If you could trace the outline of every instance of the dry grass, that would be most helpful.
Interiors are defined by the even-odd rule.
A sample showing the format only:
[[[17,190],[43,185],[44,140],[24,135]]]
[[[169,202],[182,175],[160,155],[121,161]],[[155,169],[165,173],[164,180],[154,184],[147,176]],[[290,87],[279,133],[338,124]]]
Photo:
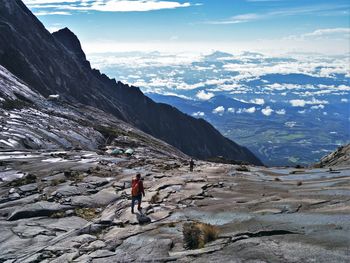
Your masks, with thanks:
[[[176,223],[174,222],[170,222],[166,225],[168,225],[168,227],[172,228],[176,227]]]
[[[212,225],[199,222],[193,222],[189,223],[185,223],[183,227],[184,245],[186,249],[195,249],[202,248],[204,247],[206,243],[216,240],[218,236],[219,232],[219,230],[217,226]]]
[[[62,178],[60,179],[55,179],[50,182],[51,187],[52,186],[56,186],[62,183],[66,182],[66,179]]]
[[[250,171],[247,166],[243,165],[242,165],[238,167],[237,166],[236,171],[249,172]]]
[[[159,192],[158,192],[152,196],[150,200],[151,205],[152,204],[155,204],[159,202]]]
[[[95,218],[97,217],[98,213],[95,208],[76,208],[75,210],[75,214],[80,217],[85,219],[86,220],[90,221]]]
[[[17,179],[10,183],[11,186],[21,186],[29,184],[34,183],[38,180],[37,179],[36,175],[30,174],[27,175],[21,178]]]
[[[81,182],[84,178],[85,177],[84,174],[78,171],[65,171],[64,174],[66,178],[75,182]]]
[[[53,213],[50,217],[53,218],[61,218],[65,217],[65,213],[66,212],[61,211]]]

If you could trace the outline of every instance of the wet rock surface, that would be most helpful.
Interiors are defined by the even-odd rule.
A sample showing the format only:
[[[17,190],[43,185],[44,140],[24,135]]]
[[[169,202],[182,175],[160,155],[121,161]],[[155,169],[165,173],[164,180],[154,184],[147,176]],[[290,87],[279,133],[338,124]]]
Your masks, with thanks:
[[[333,173],[327,168],[309,169],[248,167],[250,171],[240,171],[239,166],[197,161],[195,172],[190,172],[185,158],[165,155],[144,145],[134,147],[135,153],[130,156],[114,156],[85,151],[64,151],[65,161],[58,160],[55,152],[33,151],[29,153],[1,152],[0,156],[4,164],[4,169],[15,171],[19,174],[36,174],[36,181],[22,180],[20,185],[15,176],[1,182],[0,191],[0,262],[11,262],[166,262],[170,261],[187,262],[350,262],[350,167],[336,167],[337,173]],[[218,239],[208,243],[201,249],[185,249],[182,229],[185,222],[198,222],[214,225],[219,229]],[[130,182],[137,172],[143,175],[146,194],[142,204],[142,212],[131,213]],[[47,168],[46,162],[53,164],[55,170]],[[15,193],[19,194],[15,200],[9,197]],[[80,166],[83,159],[85,166]]]

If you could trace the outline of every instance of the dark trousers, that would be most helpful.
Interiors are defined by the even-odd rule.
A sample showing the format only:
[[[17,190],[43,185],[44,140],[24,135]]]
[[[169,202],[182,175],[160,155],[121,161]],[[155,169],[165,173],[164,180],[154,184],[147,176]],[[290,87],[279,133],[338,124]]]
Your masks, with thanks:
[[[132,196],[131,208],[133,212],[135,203],[137,200],[138,205],[138,209],[142,208],[141,207],[142,196],[141,194],[137,196]]]

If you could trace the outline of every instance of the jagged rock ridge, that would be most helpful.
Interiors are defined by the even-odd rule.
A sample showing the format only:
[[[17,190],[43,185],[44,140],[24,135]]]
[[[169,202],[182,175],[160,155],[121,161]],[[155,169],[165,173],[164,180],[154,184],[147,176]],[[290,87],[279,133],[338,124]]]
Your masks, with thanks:
[[[96,70],[91,69],[90,65],[81,49],[79,41],[67,28],[51,35],[20,0],[9,1],[5,0],[0,0],[0,64],[2,65],[45,97],[51,94],[60,94],[63,99],[73,103],[80,103],[95,107],[111,114],[135,126],[143,131],[176,147],[185,153],[200,158],[205,158],[217,156],[222,156],[228,159],[241,160],[260,165],[262,163],[249,150],[236,144],[223,136],[212,126],[202,119],[198,120],[182,113],[169,105],[155,103],[141,92],[138,88],[129,86],[110,78]]]
[[[330,153],[323,157],[320,161],[316,166],[324,167],[339,166],[349,166],[350,164],[350,143],[346,145],[340,146],[338,149],[333,152]]]

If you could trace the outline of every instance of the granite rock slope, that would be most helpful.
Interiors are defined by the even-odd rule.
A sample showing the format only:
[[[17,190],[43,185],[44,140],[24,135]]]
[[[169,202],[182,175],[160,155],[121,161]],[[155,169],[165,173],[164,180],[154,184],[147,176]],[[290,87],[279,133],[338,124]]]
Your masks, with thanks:
[[[337,173],[330,172],[327,168],[320,169],[266,168],[248,166],[245,172],[238,165],[198,162],[194,172],[190,172],[187,161],[176,155],[168,156],[154,148],[133,142],[135,154],[112,156],[108,152],[78,151],[48,151],[14,152],[8,151],[0,153],[0,232],[0,262],[224,262],[349,262],[350,228],[349,173],[350,167],[336,167]],[[201,249],[187,249],[184,242],[183,225],[192,222],[210,224],[219,230],[217,240],[206,243]],[[142,206],[142,213],[130,214],[130,179],[137,173],[142,173],[146,194]]]

